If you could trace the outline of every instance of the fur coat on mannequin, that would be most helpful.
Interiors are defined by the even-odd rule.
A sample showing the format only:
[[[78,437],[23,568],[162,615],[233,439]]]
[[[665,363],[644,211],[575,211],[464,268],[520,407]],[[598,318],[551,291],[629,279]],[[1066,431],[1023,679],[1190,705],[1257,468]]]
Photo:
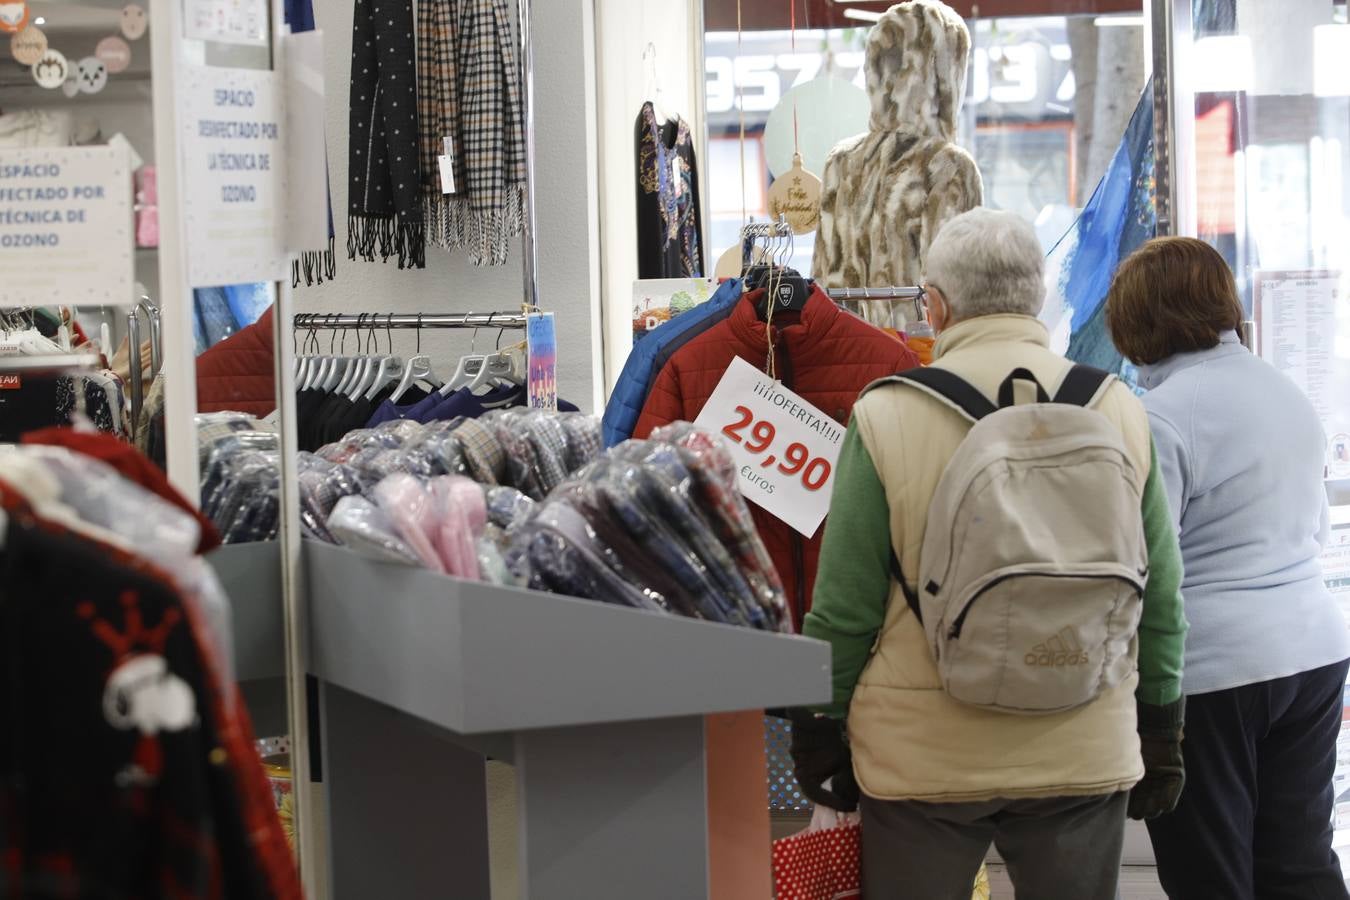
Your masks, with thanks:
[[[960,16],[940,0],[910,0],[891,7],[871,30],[866,47],[866,81],[871,103],[869,131],[843,141],[832,150],[824,169],[820,222],[812,273],[822,285],[832,288],[918,285],[921,281],[925,254],[938,229],[949,219],[982,203],[983,182],[972,156],[954,143],[958,116],[965,91],[970,35]]]

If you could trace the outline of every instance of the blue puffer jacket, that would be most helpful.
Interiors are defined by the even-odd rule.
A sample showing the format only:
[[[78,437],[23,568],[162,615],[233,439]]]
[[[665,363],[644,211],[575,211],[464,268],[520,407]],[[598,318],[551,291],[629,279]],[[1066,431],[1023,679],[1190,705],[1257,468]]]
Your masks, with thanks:
[[[711,298],[699,306],[660,325],[635,345],[628,358],[602,418],[602,431],[605,448],[611,447],[630,438],[656,377],[673,354],[690,340],[727,318],[742,294],[742,279],[729,279],[721,283]]]

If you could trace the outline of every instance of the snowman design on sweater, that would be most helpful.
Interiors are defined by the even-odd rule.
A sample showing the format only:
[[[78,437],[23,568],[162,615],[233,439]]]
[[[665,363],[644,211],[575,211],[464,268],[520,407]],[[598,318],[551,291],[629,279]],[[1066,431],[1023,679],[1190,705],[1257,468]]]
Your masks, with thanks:
[[[121,731],[136,730],[140,735],[131,759],[116,775],[119,786],[149,786],[157,783],[163,769],[163,754],[157,736],[161,732],[182,731],[192,726],[197,719],[195,695],[187,682],[169,670],[163,651],[168,637],[181,621],[181,611],[169,608],[156,626],[148,627],[144,624],[135,591],[124,591],[120,598],[124,613],[124,630],[119,631],[106,619],[96,616],[93,604],[83,604],[77,610],[78,615],[90,624],[93,634],[112,651],[116,662],[106,681],[103,696],[103,714],[108,724]]]

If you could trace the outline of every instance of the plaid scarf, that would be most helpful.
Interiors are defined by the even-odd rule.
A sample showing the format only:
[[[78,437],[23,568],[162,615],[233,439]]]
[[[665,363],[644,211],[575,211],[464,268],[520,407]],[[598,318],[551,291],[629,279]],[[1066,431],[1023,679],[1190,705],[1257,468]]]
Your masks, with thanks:
[[[426,239],[420,195],[416,62],[414,53],[412,5],[398,0],[355,0],[350,113],[349,162],[350,173],[348,255],[374,261],[377,245],[382,261],[397,253],[399,268],[424,268]]]
[[[417,48],[419,75],[418,103],[424,220],[427,224],[430,242],[448,247],[447,231],[456,197],[442,192],[438,159],[443,153],[443,138],[450,137],[455,141],[454,166],[455,186],[463,185],[463,169],[457,124],[455,38],[455,11],[450,0],[418,0]]]
[[[420,44],[424,90],[430,80],[440,88],[424,105],[432,104],[439,115],[438,129],[422,128],[423,160],[440,155],[442,135],[455,135],[456,194],[442,196],[438,179],[425,182],[430,241],[447,248],[467,248],[475,266],[505,264],[511,239],[522,232],[526,160],[520,71],[513,43],[515,32],[504,0],[458,0],[452,13],[448,0],[421,0],[423,21],[427,22],[425,7],[441,5],[434,43]]]

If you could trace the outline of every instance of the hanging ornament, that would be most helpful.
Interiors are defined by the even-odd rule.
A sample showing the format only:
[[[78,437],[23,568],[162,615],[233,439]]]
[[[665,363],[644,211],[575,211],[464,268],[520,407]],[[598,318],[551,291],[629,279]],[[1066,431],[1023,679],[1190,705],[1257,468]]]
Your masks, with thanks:
[[[38,27],[30,25],[12,37],[10,43],[11,54],[16,61],[25,66],[31,66],[40,60],[48,47],[48,40],[46,36]]]
[[[148,27],[148,18],[144,8],[133,3],[122,8],[120,21],[122,34],[129,40],[138,40],[144,35]]]
[[[65,81],[61,86],[61,90],[66,97],[72,99],[80,93],[80,89],[76,70],[72,69],[69,75]]]
[[[805,234],[815,231],[819,223],[822,185],[820,178],[805,169],[802,162],[797,104],[795,96],[792,100],[792,127],[793,149],[792,166],[787,172],[778,176],[770,187],[767,195],[769,212],[772,221],[785,220],[795,234]],[[795,0],[790,0],[789,9],[791,33],[791,46],[794,53],[796,49],[795,40],[796,27]]]
[[[76,79],[79,91],[88,94],[94,94],[100,92],[106,86],[108,78],[108,71],[106,66],[98,57],[90,56],[80,60],[76,68]]]
[[[102,39],[96,47],[94,56],[105,65],[108,74],[117,74],[127,69],[131,61],[131,49],[125,40],[117,36],[109,36]]]
[[[70,71],[68,63],[63,54],[54,49],[47,48],[38,61],[32,65],[32,72],[35,82],[43,88],[52,89],[59,88],[65,81]]]
[[[0,2],[0,33],[19,33],[29,24],[30,12],[25,0],[18,0],[18,2]]]
[[[775,180],[768,192],[768,206],[770,215],[773,220],[785,219],[796,235],[809,233],[816,230],[819,222],[822,185],[820,178],[803,168],[801,154],[794,153],[793,164],[789,171]]]

